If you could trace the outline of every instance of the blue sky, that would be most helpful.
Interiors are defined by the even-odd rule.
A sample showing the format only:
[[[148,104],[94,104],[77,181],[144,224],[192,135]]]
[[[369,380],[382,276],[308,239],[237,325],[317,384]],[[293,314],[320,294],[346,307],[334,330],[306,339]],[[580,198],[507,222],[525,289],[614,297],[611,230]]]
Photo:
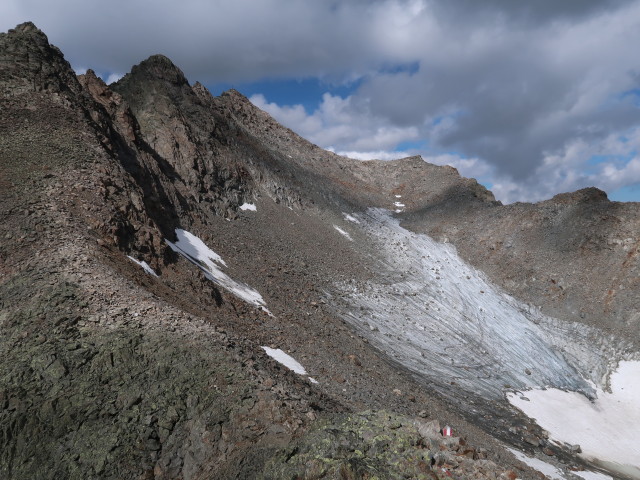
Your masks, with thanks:
[[[4,0],[0,6],[0,28],[4,31],[29,19],[42,29],[78,71],[91,67],[106,79],[116,79],[149,55],[162,52],[184,71],[191,82],[200,81],[215,94],[233,86],[282,123],[324,148],[359,159],[389,159],[418,154],[431,163],[454,165],[464,176],[479,178],[503,202],[543,200],[560,193],[594,185],[606,191],[613,200],[640,201],[640,0],[539,0],[532,2],[505,0],[321,0],[210,0],[154,1],[151,9],[148,0],[111,0],[108,9],[98,9],[89,2],[78,0]]]
[[[261,93],[270,102],[274,102],[279,105],[302,105],[307,113],[311,114],[320,107],[324,93],[346,97],[353,94],[359,82],[350,82],[346,84],[333,84],[317,78],[292,78],[290,79],[276,79],[253,82],[245,82],[236,84],[227,82],[221,83],[209,82],[205,85],[213,95],[218,95],[232,87],[248,97]]]

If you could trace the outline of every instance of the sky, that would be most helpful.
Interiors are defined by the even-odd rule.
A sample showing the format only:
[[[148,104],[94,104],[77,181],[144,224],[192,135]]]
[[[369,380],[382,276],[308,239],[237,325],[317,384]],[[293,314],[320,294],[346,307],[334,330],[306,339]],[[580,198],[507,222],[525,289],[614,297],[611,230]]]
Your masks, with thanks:
[[[544,200],[558,193],[594,186],[605,190],[613,200],[640,202],[640,0],[179,0],[111,0],[108,4],[85,0],[1,0],[0,5],[0,31],[5,31],[29,19],[42,29],[78,72],[91,67],[107,81],[114,81],[151,54],[163,53],[184,71],[191,84],[200,81],[216,95],[233,86],[285,125],[321,147],[359,159],[391,159],[418,154],[431,163],[453,165],[463,176],[476,178],[505,203]]]

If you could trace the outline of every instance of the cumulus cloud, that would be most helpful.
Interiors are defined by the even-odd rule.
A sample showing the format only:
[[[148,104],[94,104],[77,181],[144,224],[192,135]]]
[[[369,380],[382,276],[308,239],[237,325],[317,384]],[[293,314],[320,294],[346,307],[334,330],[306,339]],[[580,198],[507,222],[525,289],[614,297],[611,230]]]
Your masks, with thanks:
[[[405,153],[421,153],[425,158],[449,161],[464,174],[483,177],[504,201],[537,199],[592,184],[609,190],[639,183],[637,171],[638,146],[630,140],[639,127],[640,57],[640,0],[538,0],[530,3],[505,0],[343,0],[307,2],[286,0],[172,1],[113,0],[107,9],[97,9],[87,1],[4,0],[0,6],[0,27],[5,30],[24,20],[34,20],[75,65],[87,65],[99,72],[123,72],[151,54],[162,53],[173,59],[192,81],[240,83],[267,79],[320,78],[337,84],[359,80],[349,96],[325,95],[315,111],[309,112],[299,105],[278,105],[256,94],[251,101],[318,145],[359,158],[394,158]],[[406,142],[423,142],[420,150],[403,148]],[[592,156],[602,157],[594,164]]]
[[[373,116],[366,103],[357,104],[352,97],[343,98],[325,93],[317,110],[308,115],[302,105],[282,106],[267,102],[264,96],[260,94],[254,95],[250,99],[255,105],[269,113],[280,122],[294,129],[301,135],[314,143],[335,151],[351,151],[358,158],[363,158],[358,152],[382,151],[392,149],[400,143],[418,139],[419,135],[419,128],[415,126],[399,126],[391,124],[386,118]]]

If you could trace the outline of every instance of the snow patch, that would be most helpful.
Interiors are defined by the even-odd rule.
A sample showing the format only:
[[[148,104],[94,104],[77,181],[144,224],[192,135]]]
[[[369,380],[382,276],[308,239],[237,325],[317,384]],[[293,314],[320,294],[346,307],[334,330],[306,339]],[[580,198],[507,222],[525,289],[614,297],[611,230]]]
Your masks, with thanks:
[[[586,480],[614,480],[611,476],[606,475],[599,472],[589,471],[573,471],[572,473],[585,479]]]
[[[341,234],[346,237],[349,241],[353,241],[353,239],[348,232],[345,231],[336,225],[333,225],[334,228]]]
[[[260,347],[267,353],[267,355],[274,359],[289,369],[300,375],[308,375],[304,367],[297,361],[292,357],[280,349],[275,349],[265,346]]]
[[[128,257],[129,259],[143,268],[145,272],[155,277],[159,277],[158,276],[152,268],[144,261],[140,261],[131,256],[127,255],[127,259]]]
[[[241,210],[246,211],[246,210],[253,211],[257,211],[256,205],[255,204],[245,203],[239,207]]]
[[[394,204],[395,209],[395,213],[402,213],[404,210],[405,204],[399,201],[395,201]],[[396,198],[401,198],[401,196],[397,195],[396,194]]]
[[[358,224],[361,222],[358,219],[351,215],[343,212],[344,218],[348,221]]]
[[[175,231],[178,241],[174,244],[167,240],[166,241],[172,249],[177,251],[175,247],[179,249],[178,253],[186,255],[192,259],[195,259],[209,269],[217,269],[219,264],[226,267],[227,266],[223,259],[218,254],[213,251],[198,237],[185,230],[177,229]]]
[[[508,395],[509,401],[549,432],[552,439],[571,444],[579,444],[582,450],[582,457],[609,470],[634,478],[640,478],[640,444],[638,440],[640,433],[640,361],[623,361],[610,376],[610,392],[597,388],[597,399],[591,401],[582,394],[555,389],[535,389],[525,392],[529,401],[524,401],[514,394]]]
[[[174,243],[166,239],[165,240],[172,250],[178,253],[202,270],[205,275],[205,277],[247,302],[260,308],[264,311],[271,315],[261,295],[255,290],[245,284],[235,281],[221,270],[221,266],[227,266],[220,256],[208,247],[201,239],[187,231],[180,229],[176,229],[175,232],[178,240]]]
[[[516,458],[530,467],[542,473],[552,480],[566,480],[566,478],[558,468],[548,463],[533,457],[530,457],[521,452],[514,449],[508,448],[508,449]]]

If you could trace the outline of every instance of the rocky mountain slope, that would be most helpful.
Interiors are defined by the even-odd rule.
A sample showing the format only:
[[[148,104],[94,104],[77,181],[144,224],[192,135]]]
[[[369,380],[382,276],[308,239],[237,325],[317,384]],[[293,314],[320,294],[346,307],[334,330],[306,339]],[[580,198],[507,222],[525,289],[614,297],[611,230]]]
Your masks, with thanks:
[[[156,55],[142,62],[117,83],[108,86],[91,71],[77,77],[61,54],[33,24],[26,23],[0,36],[0,477],[5,478],[534,478],[538,475],[502,447],[505,442],[578,470],[586,464],[568,448],[545,441],[545,433],[504,400],[504,393],[542,379],[589,392],[583,378],[599,381],[612,369],[611,362],[632,357],[638,350],[638,205],[609,202],[601,191],[585,190],[537,204],[500,205],[486,189],[448,167],[431,166],[418,157],[391,162],[358,162],[323,150],[284,128],[234,90],[215,98],[199,83],[192,85],[168,58]],[[439,256],[440,242],[452,243],[465,261],[465,291],[486,281],[481,294],[510,295],[506,317],[539,325],[530,355],[513,352],[520,372],[497,372],[486,393],[478,389],[478,375],[452,373],[447,350],[440,335],[458,331],[457,320],[477,314],[477,297],[448,314],[453,290],[439,283],[443,268],[419,264],[426,255]],[[295,357],[310,375],[298,375],[267,355],[263,345]],[[483,340],[461,353],[472,359],[494,344]],[[539,349],[555,360],[537,369],[530,359]],[[400,338],[412,320],[414,330],[415,345]],[[453,425],[455,437],[442,437],[440,426]],[[442,333],[432,331],[443,319],[452,322]],[[507,312],[529,309],[521,318]]]

